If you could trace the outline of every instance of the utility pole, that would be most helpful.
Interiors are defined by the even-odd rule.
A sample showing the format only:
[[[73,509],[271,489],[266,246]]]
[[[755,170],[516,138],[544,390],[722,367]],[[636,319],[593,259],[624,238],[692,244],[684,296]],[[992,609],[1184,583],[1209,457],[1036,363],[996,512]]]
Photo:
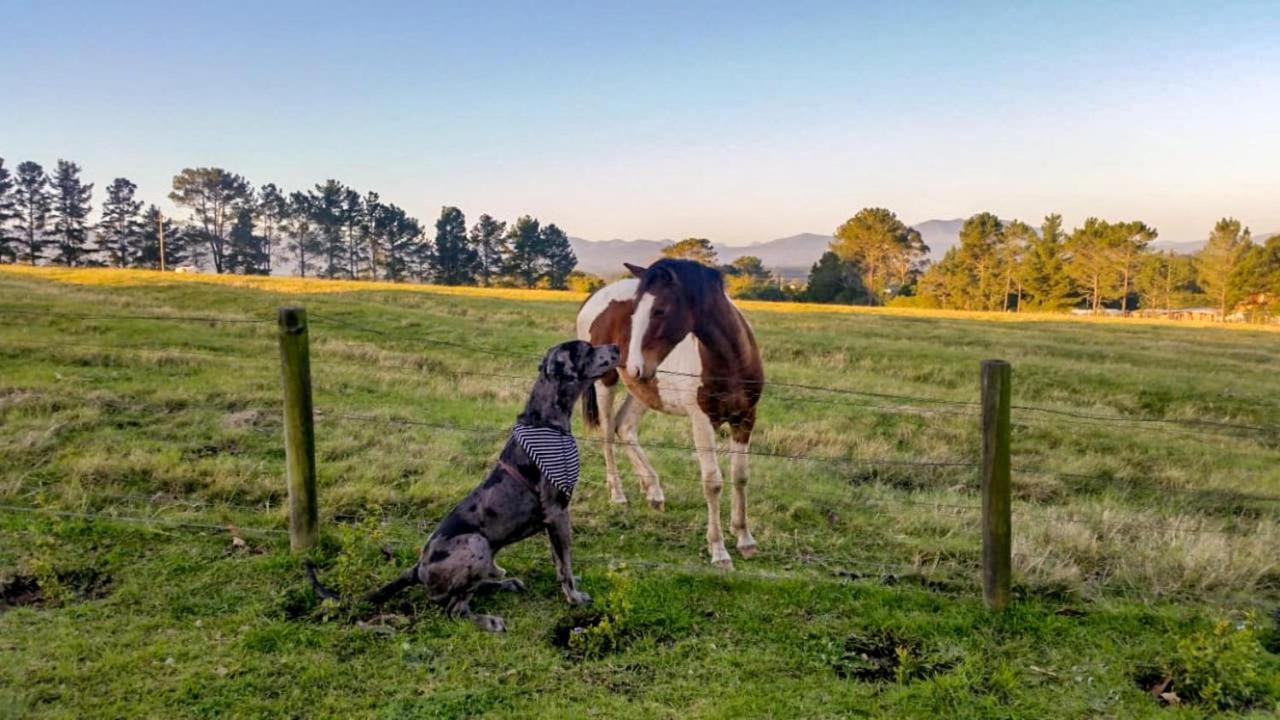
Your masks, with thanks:
[[[160,271],[165,272],[165,245],[164,218],[162,213],[157,209],[157,224],[159,244],[159,251]]]

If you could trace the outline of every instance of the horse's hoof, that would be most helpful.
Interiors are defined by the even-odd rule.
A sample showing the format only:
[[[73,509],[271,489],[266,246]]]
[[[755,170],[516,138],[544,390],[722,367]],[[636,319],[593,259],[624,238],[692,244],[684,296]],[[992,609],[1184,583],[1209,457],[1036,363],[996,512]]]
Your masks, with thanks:
[[[650,499],[648,503],[652,510],[659,512],[664,512],[665,508],[665,499]]]
[[[710,549],[711,559],[712,563],[717,567],[723,569],[728,570],[733,568],[733,561],[722,544],[717,544],[717,546]]]
[[[505,590],[511,592],[522,593],[526,591],[526,586],[518,579],[513,578],[503,581],[501,587]]]
[[[742,557],[748,559],[758,555],[758,547],[754,542],[749,544],[737,546],[737,550]]]
[[[628,504],[628,499],[623,495],[615,495],[610,497],[611,504],[620,505],[624,505]]]

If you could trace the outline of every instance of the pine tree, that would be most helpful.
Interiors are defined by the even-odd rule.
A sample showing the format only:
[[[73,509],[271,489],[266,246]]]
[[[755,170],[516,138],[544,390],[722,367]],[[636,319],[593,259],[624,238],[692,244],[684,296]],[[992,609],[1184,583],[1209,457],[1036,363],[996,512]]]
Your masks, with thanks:
[[[241,205],[238,209],[227,241],[226,269],[230,273],[250,275],[268,275],[268,257],[266,238],[256,233],[255,204],[250,202]]]
[[[189,231],[193,238],[204,245],[216,273],[225,272],[228,234],[242,206],[252,201],[252,188],[243,177],[220,168],[185,168],[174,178],[169,198],[178,205],[188,208],[192,213],[193,231]],[[188,247],[193,258],[198,254],[194,243]]]
[[[1065,251],[1065,234],[1062,229],[1062,219],[1060,214],[1052,214],[1045,217],[1039,236],[1031,239],[1021,269],[1021,284],[1029,300],[1025,305],[1030,309],[1052,312],[1066,309],[1072,302],[1072,286],[1066,270]]]
[[[1158,234],[1156,230],[1137,220],[1112,226],[1115,237],[1112,244],[1115,249],[1115,261],[1122,279],[1120,293],[1122,312],[1128,312],[1130,291],[1132,286],[1132,275],[1137,269],[1137,264],[1150,243],[1155,240]]]
[[[290,238],[287,248],[293,258],[298,275],[305,278],[316,264],[316,257],[321,249],[313,223],[314,212],[312,195],[304,192],[295,192],[290,195],[290,199],[286,221],[282,228]]]
[[[42,167],[36,163],[27,161],[20,164],[16,169],[14,193],[14,204],[17,217],[15,225],[18,246],[21,252],[21,259],[34,266],[43,257],[44,249],[47,243],[45,233],[48,216],[52,206],[48,177]]]
[[[418,221],[408,216],[404,210],[392,204],[383,206],[378,218],[380,233],[382,235],[385,249],[385,277],[394,282],[406,281],[415,271],[415,267],[420,263],[423,230]]]
[[[18,215],[14,190],[14,181],[9,171],[4,165],[4,158],[0,158],[0,263],[16,263],[18,256],[17,237],[11,225]]]
[[[440,216],[435,225],[436,231],[434,245],[435,281],[445,285],[461,285],[474,283],[478,268],[479,256],[468,240],[464,214],[460,209],[450,206],[442,207]]]
[[[345,259],[346,249],[342,234],[343,220],[343,198],[346,188],[336,180],[330,179],[322,184],[317,184],[310,194],[309,206],[312,214],[311,219],[324,260],[320,275],[327,278],[335,278],[345,274]]]
[[[918,231],[903,224],[894,213],[884,208],[865,208],[836,228],[830,249],[846,262],[854,264],[864,273],[863,284],[871,292],[874,299],[882,303],[895,288],[892,284],[896,277],[898,287],[905,285],[913,268],[918,269],[921,261],[928,251]]]
[[[805,302],[848,304],[867,304],[870,298],[863,284],[863,271],[856,264],[844,260],[835,252],[828,249],[811,268],[807,285],[802,297]]]
[[[566,234],[553,223],[543,226],[540,232],[540,243],[542,247],[543,263],[543,274],[552,289],[565,289],[567,285],[567,279],[577,264],[577,259]]]
[[[1235,296],[1230,280],[1236,267],[1250,250],[1253,245],[1250,230],[1234,218],[1222,218],[1216,224],[1206,245],[1197,256],[1197,269],[1199,280],[1206,290],[1218,303],[1222,318],[1226,318],[1228,306]]]
[[[972,268],[965,259],[959,246],[949,248],[940,261],[930,266],[923,275],[919,283],[919,294],[937,307],[955,309],[972,309],[975,297],[975,283]]]
[[[364,263],[365,247],[360,238],[360,230],[364,212],[362,199],[359,193],[347,187],[343,192],[340,216],[346,237],[347,259],[347,274],[350,279],[354,279],[361,273],[361,267]]]
[[[385,264],[385,257],[386,251],[384,225],[380,218],[385,211],[378,194],[371,191],[366,194],[362,202],[362,213],[360,221],[360,235],[369,269],[371,279],[379,279],[379,268]]]
[[[968,218],[961,229],[959,249],[957,260],[971,281],[962,293],[964,308],[974,310],[994,310],[1004,306],[1003,287],[1000,276],[1000,251],[1004,244],[1004,224],[993,213],[983,212]]]
[[[510,249],[507,272],[525,287],[534,287],[542,275],[542,254],[540,224],[536,219],[526,215],[519,218],[507,229],[507,239]]]
[[[279,252],[277,241],[282,227],[287,220],[289,212],[289,200],[274,183],[267,183],[260,186],[256,208],[257,220],[262,229],[262,234],[265,258],[265,274],[271,275],[274,256]]]
[[[1036,232],[1031,226],[1019,220],[1013,220],[1005,228],[1001,245],[998,250],[998,261],[1003,278],[1003,300],[1002,310],[1007,312],[1010,308],[1010,302],[1013,301],[1015,310],[1021,309],[1023,290],[1020,270],[1031,243],[1036,239]]]
[[[1116,244],[1118,234],[1108,222],[1094,217],[1086,218],[1084,226],[1074,229],[1067,243],[1067,249],[1069,254],[1068,273],[1084,293],[1093,312],[1098,313],[1107,299],[1115,296],[1120,286],[1120,275],[1114,258],[1118,251]]]
[[[482,214],[471,231],[470,238],[471,245],[477,255],[479,276],[482,286],[490,286],[495,277],[502,274],[509,250],[504,233],[506,226],[505,222],[497,221],[488,214]]]
[[[716,267],[719,263],[717,252],[709,238],[688,237],[665,247],[661,251],[664,257],[692,260],[711,267]]]
[[[107,197],[102,206],[102,215],[97,228],[97,249],[104,254],[107,262],[114,267],[131,267],[137,264],[136,257],[140,251],[142,228],[141,210],[143,203],[135,198],[137,186],[126,178],[117,178],[107,187]]]
[[[73,162],[59,160],[51,183],[53,200],[50,214],[53,221],[56,253],[53,259],[55,263],[71,266],[84,264],[92,250],[88,245],[88,216],[91,211],[91,200],[93,184],[84,184],[80,178],[81,168]]]
[[[1139,296],[1141,308],[1162,308],[1167,312],[1174,306],[1174,299],[1178,294],[1187,292],[1194,277],[1194,269],[1189,257],[1167,251],[1165,252],[1147,253],[1141,256],[1137,264],[1134,275],[1134,286]]]
[[[151,204],[143,214],[138,242],[137,250],[132,256],[133,266],[154,269],[160,269],[160,232],[163,225],[164,241],[164,255],[166,267],[176,267],[188,263],[190,259],[185,233],[170,219],[165,218],[157,206]]]

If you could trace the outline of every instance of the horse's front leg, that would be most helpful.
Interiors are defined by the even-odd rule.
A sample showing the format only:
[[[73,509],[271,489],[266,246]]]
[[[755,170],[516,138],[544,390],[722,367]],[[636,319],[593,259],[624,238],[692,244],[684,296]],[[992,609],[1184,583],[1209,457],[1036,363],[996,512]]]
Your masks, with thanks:
[[[619,410],[616,425],[617,438],[623,446],[644,491],[649,504],[654,510],[662,511],[665,507],[665,496],[657,473],[639,443],[638,429],[640,421],[648,409],[645,404],[629,393]]]
[[[702,487],[707,506],[708,519],[706,536],[711,562],[721,568],[729,569],[733,568],[733,562],[725,548],[720,519],[720,499],[723,486],[723,479],[718,463],[716,452],[716,441],[714,428],[706,414],[693,408],[690,412],[694,442],[700,466]]]
[[[602,382],[595,382],[595,388],[598,402],[602,436],[602,453],[605,459],[607,483],[609,489],[611,502],[617,504],[626,504],[627,500],[622,487],[614,450],[615,446],[615,428],[614,405],[613,401],[617,386],[608,386]]]
[[[758,552],[758,546],[749,529],[747,514],[747,487],[749,475],[748,457],[751,431],[749,427],[738,426],[731,428],[730,439],[731,458],[730,463],[732,487],[731,516],[731,527],[736,536],[738,552],[745,558],[753,557]]]

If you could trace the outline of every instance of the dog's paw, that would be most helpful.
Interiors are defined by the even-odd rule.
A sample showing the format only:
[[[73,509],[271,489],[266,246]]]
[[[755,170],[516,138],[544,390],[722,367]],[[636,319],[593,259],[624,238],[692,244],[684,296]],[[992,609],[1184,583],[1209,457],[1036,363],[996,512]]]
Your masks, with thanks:
[[[590,595],[581,591],[574,590],[567,593],[566,594],[567,599],[570,604],[575,606],[590,605],[593,601]]]
[[[505,621],[500,616],[486,615],[477,615],[473,618],[476,625],[487,632],[498,633],[506,632],[506,628]]]

